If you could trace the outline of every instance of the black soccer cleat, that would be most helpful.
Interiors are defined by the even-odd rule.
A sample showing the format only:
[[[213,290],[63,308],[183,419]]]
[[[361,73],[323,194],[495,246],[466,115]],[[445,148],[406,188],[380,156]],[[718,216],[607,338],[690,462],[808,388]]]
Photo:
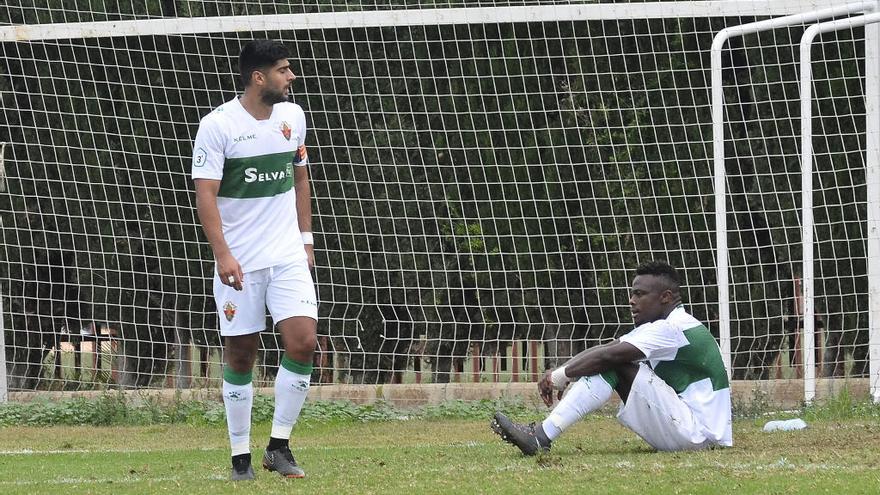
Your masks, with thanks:
[[[289,447],[285,446],[278,449],[265,452],[262,462],[264,469],[279,473],[281,476],[289,478],[304,478],[305,474],[301,467],[299,467],[290,450]]]
[[[249,455],[246,457],[240,457],[232,459],[232,467],[230,480],[237,481],[254,480],[255,476]]]
[[[498,434],[505,441],[518,447],[524,455],[531,456],[535,455],[540,452],[548,452],[551,447],[551,441],[547,439],[542,433],[538,432],[538,427],[533,423],[528,425],[516,423],[512,421],[501,412],[496,412],[490,426],[494,432]]]

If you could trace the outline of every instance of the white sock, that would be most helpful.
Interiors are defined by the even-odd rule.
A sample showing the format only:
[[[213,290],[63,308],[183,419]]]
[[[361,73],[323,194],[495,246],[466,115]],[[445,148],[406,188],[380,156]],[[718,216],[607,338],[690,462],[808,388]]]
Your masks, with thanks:
[[[310,374],[300,374],[291,371],[280,365],[275,380],[275,408],[270,436],[274,438],[289,439],[292,429],[298,418],[307,396],[310,385]]]
[[[242,385],[235,385],[223,380],[223,397],[226,413],[227,423],[231,447],[231,456],[250,453],[250,444],[251,412],[253,401],[253,386],[252,382]]]
[[[600,374],[587,377],[582,377],[573,384],[563,398],[541,425],[549,440],[554,440],[566,429],[589,413],[599,408],[611,398],[613,391],[611,386]]]

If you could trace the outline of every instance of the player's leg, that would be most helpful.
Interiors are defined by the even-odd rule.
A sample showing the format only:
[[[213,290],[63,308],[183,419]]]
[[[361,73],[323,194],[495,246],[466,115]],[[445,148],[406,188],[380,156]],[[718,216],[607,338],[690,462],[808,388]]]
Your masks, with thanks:
[[[297,464],[289,448],[289,440],[292,429],[298,418],[309,391],[313,357],[316,346],[317,307],[314,287],[307,265],[303,262],[274,269],[267,296],[267,302],[282,340],[284,352],[275,380],[275,408],[269,442],[263,462],[264,467],[287,477],[304,477],[304,472]]]
[[[645,364],[641,364],[635,377],[631,384],[627,400],[618,413],[619,421],[632,430],[657,450],[666,451],[694,450],[706,448],[712,444],[703,433],[703,429],[688,406],[668,384],[654,373],[652,369]]]
[[[542,423],[540,430],[549,441],[553,441],[572,425],[588,414],[600,408],[610,400],[616,390],[622,400],[626,401],[632,381],[636,374],[637,364],[627,363],[614,370],[597,375],[583,377],[574,382],[561,400]]]
[[[265,328],[265,277],[262,271],[247,273],[246,282],[241,292],[220,283],[215,273],[214,288],[215,299],[220,319],[220,331],[225,340],[223,380],[223,397],[231,448],[233,480],[246,480],[254,478],[249,445],[250,438],[251,412],[253,401],[252,369],[256,358],[259,339],[259,332]]]
[[[231,476],[233,480],[253,479],[254,475],[251,465],[250,440],[251,416],[253,397],[252,371],[257,352],[259,333],[248,335],[225,337],[223,381],[222,389],[231,449],[233,471]]]
[[[496,413],[492,426],[495,431],[501,435],[503,439],[517,446],[526,455],[533,455],[541,451],[550,451],[551,443],[565,430],[591,412],[603,406],[611,397],[616,390],[624,402],[639,368],[634,363],[628,363],[603,374],[579,378],[571,385],[563,398],[541,424],[526,425],[515,423],[501,413]]]

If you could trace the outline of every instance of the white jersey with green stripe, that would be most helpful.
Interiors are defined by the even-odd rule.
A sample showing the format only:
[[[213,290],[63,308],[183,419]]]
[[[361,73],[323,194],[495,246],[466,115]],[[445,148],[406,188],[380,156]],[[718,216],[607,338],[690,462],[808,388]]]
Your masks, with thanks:
[[[294,185],[293,166],[307,166],[308,158],[305,145],[306,125],[304,112],[299,105],[287,102],[275,104],[269,119],[257,120],[245,110],[237,97],[220,106],[201,120],[194,146],[192,169],[192,179],[211,179],[220,181],[217,203],[221,219],[224,238],[243,271],[248,272],[306,258],[298,223]]]
[[[645,354],[645,359],[654,370],[655,374],[666,382],[692,410],[696,419],[703,425],[706,438],[720,445],[731,446],[732,442],[730,386],[718,344],[707,328],[680,305],[664,319],[640,325],[619,339],[633,345]]]

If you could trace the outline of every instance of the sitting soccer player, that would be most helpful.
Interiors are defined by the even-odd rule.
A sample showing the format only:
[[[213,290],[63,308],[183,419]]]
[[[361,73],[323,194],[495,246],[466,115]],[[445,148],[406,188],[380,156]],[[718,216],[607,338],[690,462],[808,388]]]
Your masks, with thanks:
[[[718,345],[706,327],[686,311],[682,303],[679,288],[680,280],[675,268],[663,262],[650,262],[637,267],[629,302],[636,328],[610,343],[585,350],[560,367],[546,373],[538,385],[542,399],[552,407],[555,390],[561,400],[542,423],[527,425],[515,423],[498,411],[491,426],[504,440],[516,445],[526,456],[549,450],[552,441],[574,423],[607,402],[615,390],[623,402],[617,416],[619,421],[632,430],[658,451],[696,450],[717,446],[732,446],[731,403],[729,383]],[[562,391],[573,381],[570,389],[562,398]]]

